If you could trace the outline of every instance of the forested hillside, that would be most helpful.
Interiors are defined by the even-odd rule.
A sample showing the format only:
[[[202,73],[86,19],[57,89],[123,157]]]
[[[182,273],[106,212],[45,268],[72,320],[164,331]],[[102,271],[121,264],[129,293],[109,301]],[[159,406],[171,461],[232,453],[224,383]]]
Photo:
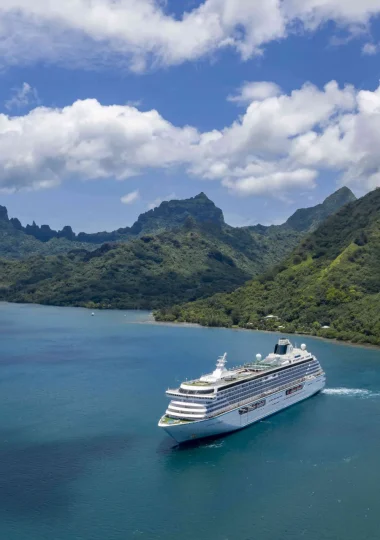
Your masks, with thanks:
[[[133,227],[137,236],[124,242],[106,243],[100,245],[72,242],[62,237],[43,242],[17,229],[14,237],[23,238],[27,246],[38,243],[42,251],[37,250],[37,255],[14,261],[0,260],[0,299],[9,301],[108,308],[157,308],[207,297],[219,292],[232,291],[253,277],[274,266],[290,253],[316,221],[316,207],[321,220],[327,207],[329,212],[337,209],[354,195],[344,188],[331,196],[326,203],[303,211],[305,215],[312,215],[311,220],[304,219],[305,232],[300,226],[294,228],[287,223],[281,226],[249,228],[235,228],[225,224],[223,214],[203,193],[186,201],[173,201],[141,216]],[[78,248],[65,253],[46,256],[46,252],[52,245],[67,251],[69,246]],[[8,220],[4,220],[4,227],[12,227]]]
[[[24,227],[17,218],[9,219],[7,209],[0,205],[0,257],[11,259],[20,259],[33,255],[51,255],[68,252],[73,249],[85,249],[89,251],[96,249],[102,244],[108,242],[127,242],[147,234],[155,235],[181,228],[190,217],[206,230],[225,233],[230,239],[234,237],[239,249],[250,249],[251,241],[254,245],[254,251],[257,256],[257,243],[262,246],[266,265],[269,253],[278,253],[271,262],[277,262],[295,246],[303,235],[314,228],[325,218],[355,197],[349,189],[343,188],[330,196],[324,203],[311,208],[299,210],[283,225],[267,227],[263,226],[236,228],[227,225],[224,220],[223,212],[203,193],[189,199],[181,200],[164,201],[156,208],[140,215],[134,225],[110,232],[86,233],[75,234],[68,224],[59,231],[52,230],[49,225],[38,226],[35,222]]]
[[[157,320],[194,322],[212,326],[229,326],[236,325],[247,328],[282,329],[286,332],[297,331],[358,342],[366,342],[380,345],[380,191],[379,188],[364,197],[343,207],[339,212],[329,218],[314,232],[306,237],[284,262],[229,294],[219,294],[207,299],[159,311],[156,315]]]
[[[38,240],[34,237],[27,234],[14,226],[14,219],[9,220],[7,210],[4,206],[0,206],[0,258],[13,259],[20,259],[37,254],[44,255],[50,255],[62,253],[66,253],[72,249],[79,248],[94,249],[94,247],[80,242],[74,242],[70,241],[66,238],[54,238],[47,242],[43,242]]]
[[[128,243],[104,244],[98,249],[92,252],[77,250],[65,255],[47,257],[37,256],[20,261],[0,261],[0,299],[9,301],[108,308],[148,309],[207,296],[221,290],[232,290],[246,281],[255,272],[256,264],[245,255],[214,235],[202,230],[190,220],[180,231],[153,236],[146,236]]]

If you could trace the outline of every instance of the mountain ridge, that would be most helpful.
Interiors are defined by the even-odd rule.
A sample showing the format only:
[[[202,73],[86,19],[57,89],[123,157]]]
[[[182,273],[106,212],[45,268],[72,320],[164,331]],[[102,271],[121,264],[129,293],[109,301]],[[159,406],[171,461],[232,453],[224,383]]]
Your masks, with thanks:
[[[207,299],[170,308],[156,313],[157,320],[185,322],[194,322],[211,326],[238,326],[243,327],[305,333],[361,343],[380,345],[380,279],[378,269],[380,265],[380,189],[378,188],[360,199],[350,202],[328,218],[313,232],[305,237],[296,249],[281,263],[266,273],[248,282],[234,292],[217,294]]]
[[[92,253],[85,248],[73,249],[66,254],[47,256],[38,255],[18,261],[0,261],[0,299],[10,301],[127,309],[139,307],[146,309],[157,308],[210,296],[217,292],[232,291],[250,279],[277,264],[298,244],[303,234],[287,226],[272,228],[265,236],[245,228],[235,228],[225,225],[222,212],[203,194],[191,200],[194,207],[189,213],[188,201],[176,201],[160,207],[158,214],[158,224],[163,230],[157,234],[141,234],[127,242],[94,244]],[[171,230],[165,229],[167,211],[170,218]],[[157,212],[149,213],[147,222],[151,224],[152,215],[157,221]],[[177,221],[173,223],[172,214],[174,205]],[[42,244],[48,247],[50,242],[59,240],[54,239]],[[145,230],[146,222],[140,230]],[[194,216],[201,216],[198,220]]]
[[[127,242],[146,234],[158,234],[168,230],[174,230],[184,225],[189,218],[194,219],[200,226],[212,228],[216,231],[235,231],[236,235],[242,237],[247,229],[252,234],[253,240],[260,241],[260,236],[267,236],[269,240],[277,241],[278,235],[304,234],[313,228],[329,214],[356,196],[347,188],[343,188],[330,196],[322,204],[306,209],[298,210],[282,225],[267,226],[260,225],[249,227],[232,227],[225,223],[223,212],[202,192],[194,197],[188,199],[167,201],[162,202],[158,207],[141,214],[133,225],[110,232],[86,233],[74,233],[71,226],[67,225],[59,231],[55,231],[46,224],[39,226],[34,222],[23,227],[19,219],[15,217],[9,219],[6,206],[0,206],[0,256],[11,258],[21,258],[28,255],[39,254],[47,255],[67,252],[71,249],[84,249],[93,250],[105,242]],[[302,220],[296,217],[302,214]],[[14,238],[14,245],[12,245],[12,234]]]

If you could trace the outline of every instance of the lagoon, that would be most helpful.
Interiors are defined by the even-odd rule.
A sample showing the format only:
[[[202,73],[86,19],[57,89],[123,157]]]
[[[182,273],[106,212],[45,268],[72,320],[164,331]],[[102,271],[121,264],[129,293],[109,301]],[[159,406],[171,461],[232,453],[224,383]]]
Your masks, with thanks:
[[[247,362],[272,350],[278,334],[221,329],[157,325],[146,312],[96,311],[94,317],[86,309],[0,304],[0,539],[8,540],[127,540],[135,538],[175,540],[282,540],[304,538],[311,540],[378,540],[378,508],[380,504],[378,461],[380,442],[380,351],[303,337],[310,350],[317,355],[327,373],[328,388],[321,394],[246,429],[223,438],[180,448],[156,426],[167,405],[165,388],[212,370],[217,357],[227,351],[230,365]]]

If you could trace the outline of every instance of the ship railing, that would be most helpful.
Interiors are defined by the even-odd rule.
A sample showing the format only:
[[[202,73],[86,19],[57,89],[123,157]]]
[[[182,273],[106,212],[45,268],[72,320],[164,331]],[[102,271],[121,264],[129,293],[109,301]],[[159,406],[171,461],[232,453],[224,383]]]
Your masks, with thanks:
[[[246,399],[223,408],[216,411],[217,414],[211,415],[206,416],[206,418],[212,418],[219,415],[224,413],[235,409],[241,406],[247,405],[253,401],[259,400],[268,396],[272,394],[283,390],[289,387],[306,381],[307,380],[312,379],[321,374],[322,373],[317,373],[310,376],[305,376],[299,379],[296,379],[290,383],[285,384],[278,387],[273,388],[256,396],[252,396]]]
[[[217,398],[215,393],[205,394],[187,394],[181,393],[177,390],[167,389],[166,394],[170,396],[174,396],[184,398],[205,399],[213,399]]]
[[[216,410],[217,414],[211,415],[206,415],[202,418],[198,419],[184,415],[183,414],[183,418],[178,418],[178,420],[182,420],[193,421],[213,418],[220,415],[240,407],[247,405],[253,401],[257,401],[277,392],[284,390],[291,386],[304,382],[307,380],[312,379],[321,374],[323,372],[310,376],[309,375],[298,379],[296,379],[290,383],[285,384],[274,388],[260,394],[256,396],[252,396],[246,399],[223,408]]]

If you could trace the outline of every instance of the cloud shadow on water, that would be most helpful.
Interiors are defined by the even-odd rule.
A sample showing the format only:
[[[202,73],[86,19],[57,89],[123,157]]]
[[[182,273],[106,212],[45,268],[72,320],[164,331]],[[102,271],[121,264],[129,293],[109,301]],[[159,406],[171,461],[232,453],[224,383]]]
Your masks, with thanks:
[[[0,439],[0,511],[12,514],[18,518],[37,517],[41,519],[52,519],[66,516],[75,496],[72,487],[73,482],[86,474],[93,461],[106,459],[124,454],[131,447],[132,439],[129,435],[105,435],[89,438],[60,441],[32,445],[12,443],[4,444],[7,439],[7,433],[1,432]]]

